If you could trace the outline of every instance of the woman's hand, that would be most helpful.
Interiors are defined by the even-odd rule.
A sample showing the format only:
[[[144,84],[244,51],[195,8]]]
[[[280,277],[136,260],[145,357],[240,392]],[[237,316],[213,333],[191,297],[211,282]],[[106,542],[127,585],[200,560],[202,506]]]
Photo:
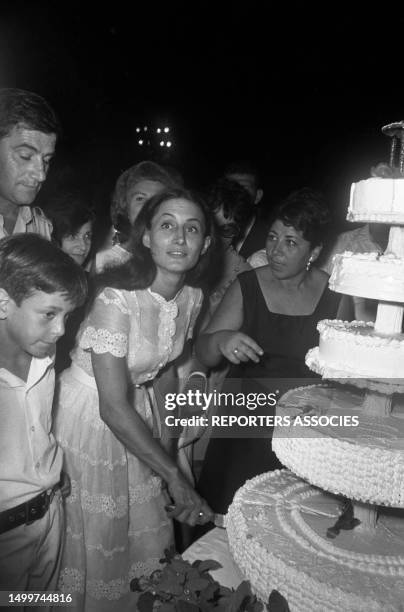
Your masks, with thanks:
[[[173,506],[171,506],[167,513],[169,517],[193,526],[197,524],[204,524],[212,520],[214,513],[207,504],[188,483],[179,472],[168,482],[168,490],[173,502]]]
[[[250,360],[258,363],[263,353],[261,347],[250,337],[242,332],[224,331],[222,332],[218,332],[217,346],[220,351],[231,363],[236,364]]]

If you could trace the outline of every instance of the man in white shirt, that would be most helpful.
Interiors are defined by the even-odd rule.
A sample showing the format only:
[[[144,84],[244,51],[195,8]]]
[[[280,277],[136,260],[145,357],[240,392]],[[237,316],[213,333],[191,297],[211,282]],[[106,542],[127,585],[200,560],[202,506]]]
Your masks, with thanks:
[[[5,88],[0,90],[0,238],[15,233],[36,233],[50,239],[52,226],[39,207],[31,207],[47,175],[50,163],[55,151],[56,140],[60,132],[60,124],[53,110],[42,97],[34,93],[19,89]]]

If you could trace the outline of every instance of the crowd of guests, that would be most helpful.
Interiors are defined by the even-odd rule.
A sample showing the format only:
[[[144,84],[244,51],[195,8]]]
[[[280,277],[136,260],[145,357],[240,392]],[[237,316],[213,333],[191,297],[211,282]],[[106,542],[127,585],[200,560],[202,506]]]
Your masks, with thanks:
[[[203,197],[188,189],[180,173],[148,160],[128,168],[117,179],[111,202],[111,230],[101,251],[93,252],[95,213],[88,198],[77,186],[49,191],[43,210],[34,201],[46,177],[61,127],[55,113],[43,98],[26,90],[0,89],[0,406],[0,591],[57,591],[73,594],[75,610],[130,610],[134,606],[128,589],[131,579],[157,570],[165,549],[176,544],[173,521],[191,526],[210,525],[214,512],[226,512],[236,489],[249,477],[280,466],[270,447],[271,430],[258,438],[255,431],[231,432],[223,439],[197,428],[171,433],[165,424],[164,392],[188,388],[219,389],[237,379],[243,393],[265,391],[272,379],[291,379],[313,377],[303,362],[306,351],[317,343],[317,321],[341,315],[344,304],[328,289],[329,259],[321,259],[329,234],[330,212],[321,194],[307,188],[294,192],[266,215],[260,179],[251,163],[231,163]],[[200,435],[204,441],[197,481],[191,452]],[[227,413],[244,413],[246,408],[226,405]]]

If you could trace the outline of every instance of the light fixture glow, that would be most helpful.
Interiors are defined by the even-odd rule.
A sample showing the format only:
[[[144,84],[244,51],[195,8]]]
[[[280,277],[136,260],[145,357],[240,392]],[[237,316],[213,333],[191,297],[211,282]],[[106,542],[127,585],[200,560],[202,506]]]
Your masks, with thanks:
[[[165,144],[165,142],[164,141],[160,141],[159,145],[160,143],[160,146],[164,146]]]
[[[167,147],[171,147],[172,145],[171,141],[167,141],[166,145]]]
[[[170,129],[169,127],[165,127],[164,130],[165,133],[167,133],[171,130]]]
[[[148,128],[147,126],[144,126],[143,130],[146,132]]]
[[[138,142],[139,145],[143,145],[143,142],[145,142],[141,139],[139,139]]]
[[[161,133],[161,128],[157,128],[156,132],[157,130],[157,133]]]
[[[140,127],[137,127],[136,130],[137,133],[141,132],[140,131]]]

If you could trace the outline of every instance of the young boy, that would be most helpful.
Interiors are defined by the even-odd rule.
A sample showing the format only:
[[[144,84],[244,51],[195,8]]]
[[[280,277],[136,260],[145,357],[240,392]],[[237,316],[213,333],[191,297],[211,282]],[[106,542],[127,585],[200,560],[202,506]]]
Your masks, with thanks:
[[[84,272],[69,256],[45,239],[33,234],[16,234],[0,240],[0,591],[55,591],[57,586],[63,528],[63,513],[61,487],[62,451],[51,432],[54,383],[53,359],[56,342],[63,334],[66,316],[85,300],[87,290]]]

